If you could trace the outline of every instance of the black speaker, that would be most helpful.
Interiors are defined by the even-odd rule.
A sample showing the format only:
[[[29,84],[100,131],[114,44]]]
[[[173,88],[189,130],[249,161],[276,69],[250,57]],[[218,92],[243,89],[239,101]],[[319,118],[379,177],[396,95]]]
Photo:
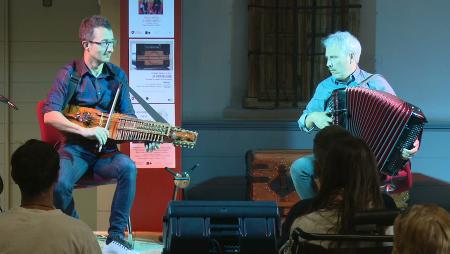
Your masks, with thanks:
[[[277,254],[277,239],[279,236],[279,217],[278,208],[275,202],[241,201],[171,201],[163,220],[163,241],[164,245],[163,254],[177,254],[181,253],[185,254],[196,253],[201,254],[218,253],[216,254],[235,253],[248,254],[252,253],[265,254]]]

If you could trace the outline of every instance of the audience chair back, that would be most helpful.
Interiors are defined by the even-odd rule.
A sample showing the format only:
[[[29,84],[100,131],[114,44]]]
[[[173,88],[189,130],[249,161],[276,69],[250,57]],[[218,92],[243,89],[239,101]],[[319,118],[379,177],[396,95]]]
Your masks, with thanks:
[[[349,254],[354,253],[362,253],[366,254],[377,253],[390,253],[392,252],[393,235],[380,235],[375,233],[375,226],[391,226],[400,211],[398,210],[383,210],[381,211],[366,211],[355,214],[355,222],[358,233],[356,234],[318,234],[305,232],[300,228],[296,228],[292,234],[294,242],[291,249],[291,254],[300,253],[311,253],[318,254],[325,253],[330,254],[345,253]],[[332,249],[327,249],[321,246],[306,242],[303,240],[312,241],[340,241],[348,243],[355,243],[355,247],[344,247]],[[363,243],[357,245],[357,243]]]

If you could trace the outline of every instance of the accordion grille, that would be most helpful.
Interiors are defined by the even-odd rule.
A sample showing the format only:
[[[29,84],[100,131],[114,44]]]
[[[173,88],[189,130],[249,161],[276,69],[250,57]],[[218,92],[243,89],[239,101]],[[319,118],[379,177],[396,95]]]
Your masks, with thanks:
[[[409,148],[413,143],[421,134],[425,118],[419,109],[391,94],[359,87],[335,91],[330,99],[328,105],[332,110],[334,123],[342,126],[348,130],[351,134],[364,140],[367,144],[374,154],[381,172],[389,175],[396,174],[405,162],[401,157],[401,150],[404,148]],[[419,114],[415,114],[418,109]]]

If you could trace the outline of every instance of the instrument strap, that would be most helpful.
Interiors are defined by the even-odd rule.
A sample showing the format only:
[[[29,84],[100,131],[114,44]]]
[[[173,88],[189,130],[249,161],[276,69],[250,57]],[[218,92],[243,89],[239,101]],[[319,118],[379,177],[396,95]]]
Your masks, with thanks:
[[[362,86],[366,84],[372,79],[377,76],[382,76],[379,74],[372,74],[370,75],[365,79],[358,84],[357,86]]]
[[[67,107],[70,101],[74,95],[77,88],[81,80],[81,77],[78,72],[76,68],[76,62],[74,59],[73,64],[73,71],[70,75],[70,77],[68,83],[68,93],[64,102],[63,106],[63,110]]]
[[[129,85],[126,79],[126,76],[122,74],[122,75],[114,73],[117,75],[117,80],[122,84],[127,84],[128,86],[129,92],[134,98],[143,108],[153,119],[154,121],[164,123],[169,123],[148,103],[130,86]]]

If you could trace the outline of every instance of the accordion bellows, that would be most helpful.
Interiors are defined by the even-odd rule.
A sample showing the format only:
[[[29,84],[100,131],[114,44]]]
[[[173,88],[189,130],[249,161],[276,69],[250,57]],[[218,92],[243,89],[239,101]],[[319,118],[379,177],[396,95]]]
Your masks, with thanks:
[[[373,152],[377,161],[380,172],[387,175],[396,175],[399,170],[404,166],[407,161],[402,158],[401,153],[403,148],[411,149],[416,139],[420,139],[424,125],[427,121],[420,108],[406,102],[395,96],[385,92],[358,87],[335,90],[328,102],[328,107],[331,111],[334,123],[346,128],[351,134],[364,140]]]

